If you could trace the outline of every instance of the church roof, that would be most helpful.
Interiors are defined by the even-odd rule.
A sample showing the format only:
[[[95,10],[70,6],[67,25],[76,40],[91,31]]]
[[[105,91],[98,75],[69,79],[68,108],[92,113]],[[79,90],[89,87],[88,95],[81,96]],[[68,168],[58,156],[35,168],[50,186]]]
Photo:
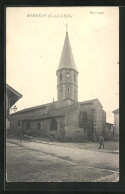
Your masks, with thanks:
[[[76,67],[75,64],[71,48],[69,39],[68,34],[68,32],[66,32],[66,35],[63,48],[61,57],[58,69],[57,71],[64,68],[69,69],[73,69],[78,72]]]
[[[32,107],[26,108],[12,114],[10,115],[15,115],[16,114],[25,112],[34,110],[39,109],[41,108],[46,110],[46,108],[47,108],[49,104],[51,104],[52,103],[48,103],[48,104],[40,105]]]
[[[92,104],[96,101],[98,101],[102,108],[103,108],[99,100],[98,99],[98,98],[94,99],[81,102],[79,103],[82,104]]]

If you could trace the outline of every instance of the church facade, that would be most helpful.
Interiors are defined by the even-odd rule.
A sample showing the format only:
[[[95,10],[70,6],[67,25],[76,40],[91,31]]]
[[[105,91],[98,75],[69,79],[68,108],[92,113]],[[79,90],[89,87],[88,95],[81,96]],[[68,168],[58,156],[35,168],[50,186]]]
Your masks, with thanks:
[[[68,32],[66,32],[66,35],[63,48],[59,66],[56,72],[57,80],[57,101],[50,103],[38,106],[25,109],[17,112],[11,115],[11,130],[13,134],[18,135],[18,122],[20,119],[22,134],[27,134],[28,131],[32,136],[36,136],[49,138],[51,135],[55,139],[61,141],[70,141],[83,142],[88,140],[95,141],[105,128],[106,122],[106,114],[99,100],[98,99],[94,99],[82,102],[78,102],[78,71],[75,64],[68,36]]]

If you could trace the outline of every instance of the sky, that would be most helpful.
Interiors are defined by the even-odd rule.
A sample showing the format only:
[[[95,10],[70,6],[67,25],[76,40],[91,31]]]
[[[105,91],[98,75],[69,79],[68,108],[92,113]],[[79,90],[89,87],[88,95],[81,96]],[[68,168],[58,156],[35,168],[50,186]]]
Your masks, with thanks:
[[[59,65],[65,37],[66,33],[66,25],[67,23],[70,43],[72,50],[76,66],[79,72],[78,79],[78,101],[80,102],[93,99],[98,98],[106,112],[106,118],[107,122],[114,123],[114,114],[111,112],[119,107],[119,7],[7,7],[6,10],[6,82],[24,96],[16,103],[17,111],[22,109],[47,103],[57,100],[57,82],[56,71]]]

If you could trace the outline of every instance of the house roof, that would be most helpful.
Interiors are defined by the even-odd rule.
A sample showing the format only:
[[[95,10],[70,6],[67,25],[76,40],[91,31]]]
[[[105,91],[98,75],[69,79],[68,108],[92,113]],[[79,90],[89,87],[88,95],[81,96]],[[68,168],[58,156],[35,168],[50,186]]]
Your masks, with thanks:
[[[114,113],[119,113],[119,109],[120,108],[116,109],[113,111],[111,112]]]
[[[106,122],[107,125],[114,125],[114,124]]]
[[[72,69],[78,72],[75,64],[71,48],[69,39],[68,34],[68,32],[66,32],[66,34],[63,48],[61,57],[58,69],[57,71],[61,69]]]
[[[21,98],[22,96],[22,94],[21,94],[14,89],[10,86],[7,84],[6,85],[6,89],[10,90],[12,92],[17,96]]]
[[[10,86],[7,84],[6,83],[6,88],[7,94],[10,100],[10,109],[21,97],[22,99],[22,94],[21,94],[14,89]]]

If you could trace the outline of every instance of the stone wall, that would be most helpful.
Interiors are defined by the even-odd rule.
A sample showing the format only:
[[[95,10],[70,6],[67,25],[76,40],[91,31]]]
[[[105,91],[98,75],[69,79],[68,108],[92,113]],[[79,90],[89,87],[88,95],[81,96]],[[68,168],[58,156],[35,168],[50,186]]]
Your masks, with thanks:
[[[118,136],[119,138],[119,113],[115,113],[114,116],[114,135]]]
[[[33,119],[28,117],[29,118],[24,120],[19,115],[15,117],[11,117],[11,134],[12,134],[17,137],[18,136],[19,136],[18,124],[18,120],[21,120],[21,125],[22,133],[23,135],[27,134],[27,130],[30,131],[30,135],[33,136],[42,137],[44,137],[51,138],[49,137],[53,135],[53,138],[61,140],[63,140],[65,135],[64,126],[64,117],[60,116],[56,117],[53,117],[37,119]],[[50,127],[50,123],[52,119],[52,118],[56,118],[55,119],[57,122],[57,130],[55,130],[51,131]],[[26,129],[28,128],[26,127],[28,120],[30,124],[30,129]],[[38,129],[38,123],[40,123],[41,127],[42,128]],[[21,115],[24,117],[25,117],[25,115]]]
[[[103,127],[104,121],[104,117],[102,115],[102,108],[100,103],[98,102],[100,101],[94,101],[93,105],[94,107],[95,110],[96,108],[96,134],[98,137],[101,133],[102,134]]]
[[[102,108],[102,123],[103,129],[101,130],[105,130],[106,126],[106,113]]]

